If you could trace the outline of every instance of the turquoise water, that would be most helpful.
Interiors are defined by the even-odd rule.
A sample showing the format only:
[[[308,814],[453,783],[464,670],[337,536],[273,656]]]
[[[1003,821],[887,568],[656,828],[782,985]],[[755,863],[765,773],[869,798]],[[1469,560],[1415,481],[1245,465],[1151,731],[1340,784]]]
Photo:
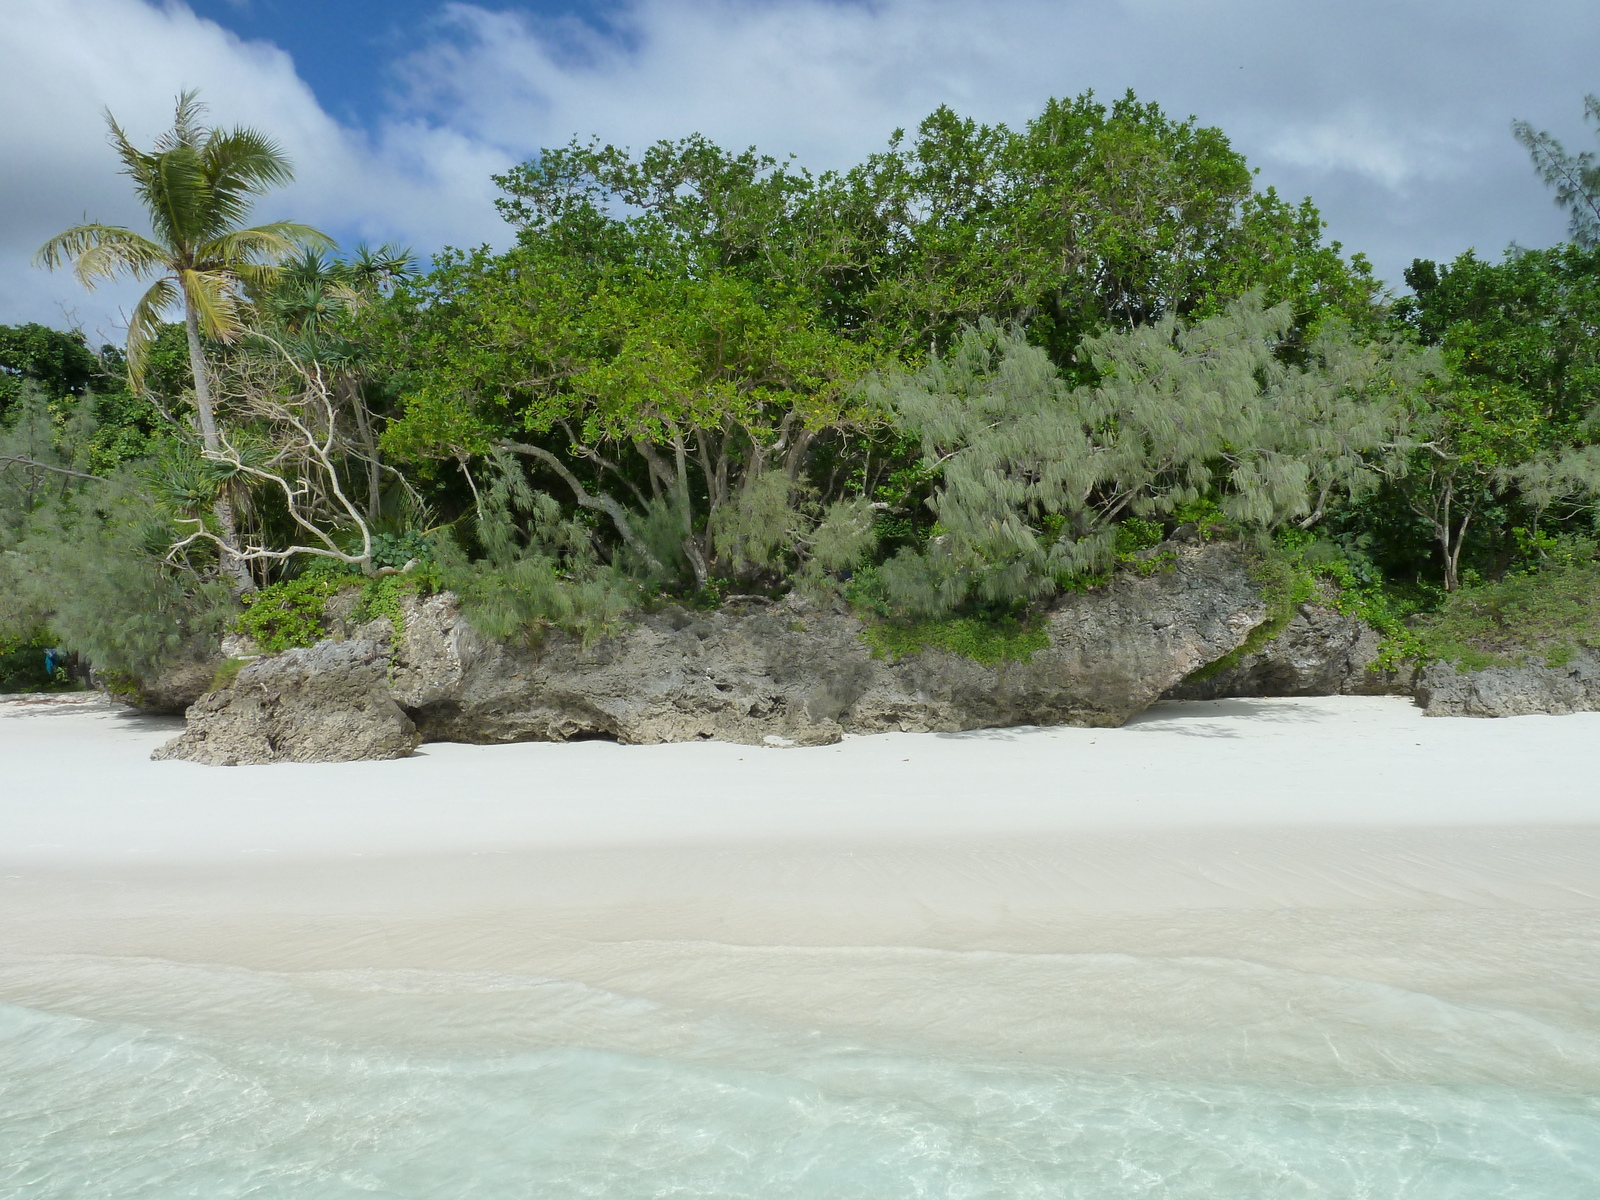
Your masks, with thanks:
[[[1334,1041],[1321,1014],[1264,1023],[1261,1010],[1201,1009],[1206,987],[1173,1002],[1185,1020],[1149,1033],[1151,1053],[1095,1041],[1094,1023],[1065,1024],[1048,1054],[1027,1055],[991,1038],[923,1040],[903,1030],[879,1039],[747,1014],[727,1005],[670,1003],[560,979],[406,970],[283,975],[142,961],[76,959],[12,961],[0,975],[0,1196],[121,1198],[566,1197],[1047,1197],[1366,1198],[1393,1200],[1600,1197],[1600,1055],[1591,1033],[1521,1013],[1370,992]],[[1233,1054],[1240,1020],[1260,1022],[1270,1044],[1242,1061]],[[1321,1041],[1332,1063],[1363,1050],[1366,1065],[1348,1074],[1304,1067]],[[1101,998],[1118,994],[1105,973],[1146,968],[1103,956],[1092,965]],[[1393,1030],[1360,1031],[1384,1007],[1409,1013]],[[1064,1008],[1084,976],[1057,970]],[[1436,1037],[1419,1051],[1418,1020],[1432,1024]],[[1215,963],[1195,966],[1190,982],[1216,978]]]

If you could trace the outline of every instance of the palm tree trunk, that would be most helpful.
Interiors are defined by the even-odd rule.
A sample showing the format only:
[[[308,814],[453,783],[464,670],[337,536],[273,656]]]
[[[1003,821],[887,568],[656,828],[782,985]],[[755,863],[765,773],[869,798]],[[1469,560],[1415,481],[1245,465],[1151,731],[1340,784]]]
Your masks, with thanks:
[[[208,455],[220,455],[222,447],[215,420],[208,367],[200,339],[198,316],[193,307],[185,302],[185,322],[197,411],[199,415],[203,442]],[[213,503],[213,513],[220,529],[224,546],[221,556],[223,570],[233,578],[240,593],[257,590],[247,565],[238,553],[239,543],[231,503],[225,495],[219,495]]]

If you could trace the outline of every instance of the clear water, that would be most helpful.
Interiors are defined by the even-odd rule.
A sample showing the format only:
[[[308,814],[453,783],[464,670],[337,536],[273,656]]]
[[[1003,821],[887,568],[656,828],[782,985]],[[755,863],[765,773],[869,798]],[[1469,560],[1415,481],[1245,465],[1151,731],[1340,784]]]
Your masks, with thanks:
[[[1028,980],[1001,955],[965,966],[1010,987],[1053,986],[1066,1021],[1029,1032],[1030,1054],[995,1029],[969,1039],[920,1036],[914,1021],[879,1039],[750,1015],[749,1006],[673,1003],[565,980],[476,973],[361,971],[284,975],[133,960],[35,959],[0,964],[0,1197],[278,1197],[541,1197],[814,1197],[1355,1198],[1584,1198],[1600,1195],[1600,1040],[1558,1021],[1334,979],[1311,984],[1236,964],[1063,956]],[[966,1011],[909,974],[906,1005]]]

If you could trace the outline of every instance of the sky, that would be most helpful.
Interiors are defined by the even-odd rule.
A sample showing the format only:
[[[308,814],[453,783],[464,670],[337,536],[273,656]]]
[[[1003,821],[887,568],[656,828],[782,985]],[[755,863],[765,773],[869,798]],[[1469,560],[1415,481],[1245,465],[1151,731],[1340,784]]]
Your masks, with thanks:
[[[0,322],[81,326],[92,341],[120,341],[135,284],[84,291],[67,272],[45,273],[29,261],[47,237],[86,218],[147,228],[104,137],[106,108],[143,144],[169,126],[175,93],[196,86],[217,124],[251,123],[278,137],[296,164],[296,183],[259,201],[257,219],[304,219],[348,243],[397,239],[426,257],[446,245],[505,244],[491,174],[578,135],[636,147],[697,131],[734,148],[753,144],[817,170],[847,167],[943,103],[983,121],[1023,124],[1052,96],[1136,94],[1223,129],[1268,184],[1293,199],[1310,194],[1347,251],[1364,251],[1391,285],[1410,261],[1560,241],[1566,224],[1509,131],[1518,117],[1554,133],[1575,151],[1600,145],[1582,118],[1582,96],[1600,90],[1600,7],[1591,0],[766,0],[523,0],[511,3],[397,0],[0,0]]]

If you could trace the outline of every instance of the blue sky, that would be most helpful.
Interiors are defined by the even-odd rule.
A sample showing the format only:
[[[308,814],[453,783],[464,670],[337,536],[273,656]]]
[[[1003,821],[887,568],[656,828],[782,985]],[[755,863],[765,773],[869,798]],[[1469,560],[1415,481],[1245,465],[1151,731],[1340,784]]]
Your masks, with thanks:
[[[308,83],[325,109],[342,121],[362,126],[380,117],[386,88],[385,68],[392,60],[444,33],[438,18],[444,5],[435,0],[330,0],[320,3],[303,0],[193,0],[192,10],[245,38],[271,41],[292,54],[299,76]],[[517,12],[536,24],[574,20],[603,35],[616,33],[606,17],[617,5],[544,0],[536,3],[500,4],[491,7]]]
[[[198,86],[218,123],[251,122],[276,134],[297,162],[297,183],[261,204],[258,216],[308,219],[347,241],[399,239],[427,255],[443,246],[505,241],[489,176],[549,145],[592,134],[633,146],[699,131],[726,144],[794,154],[812,168],[846,167],[943,102],[985,121],[1025,122],[1050,96],[1127,90],[1223,129],[1269,183],[1292,198],[1311,194],[1348,250],[1364,250],[1391,283],[1412,257],[1448,258],[1469,247],[1495,257],[1513,242],[1538,247],[1560,239],[1565,223],[1508,132],[1522,116],[1582,149],[1598,144],[1581,119],[1583,94],[1600,90],[1600,7],[1591,0],[1336,0],[788,0],[523,0],[322,0],[0,0],[0,156],[0,322],[78,323],[111,340],[135,292],[128,286],[86,294],[67,276],[34,270],[28,260],[44,238],[83,218],[136,223],[140,217],[105,143],[101,109],[109,107],[140,141],[168,125],[174,93]]]

